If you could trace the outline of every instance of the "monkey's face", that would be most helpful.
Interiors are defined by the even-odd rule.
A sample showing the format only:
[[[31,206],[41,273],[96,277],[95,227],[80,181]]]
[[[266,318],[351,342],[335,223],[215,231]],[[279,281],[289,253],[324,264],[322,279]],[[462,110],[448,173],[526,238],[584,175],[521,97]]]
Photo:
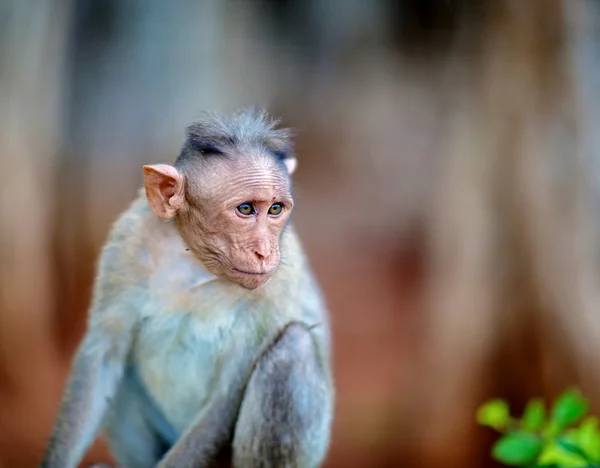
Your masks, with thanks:
[[[293,199],[290,192],[289,178],[284,168],[271,158],[259,155],[251,160],[245,159],[214,159],[200,172],[194,171],[187,180],[186,200],[177,217],[179,230],[185,241],[211,272],[225,277],[248,289],[254,289],[266,284],[276,271],[280,263],[280,239],[293,207]]]

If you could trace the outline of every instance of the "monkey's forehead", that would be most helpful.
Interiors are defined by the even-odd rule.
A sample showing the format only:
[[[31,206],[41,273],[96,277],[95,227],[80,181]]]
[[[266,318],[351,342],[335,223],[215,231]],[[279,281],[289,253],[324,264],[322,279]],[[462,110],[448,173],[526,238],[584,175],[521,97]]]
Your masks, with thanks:
[[[268,196],[291,196],[291,190],[289,178],[276,166],[263,166],[240,162],[236,162],[236,166],[242,166],[244,167],[226,169],[227,164],[224,164],[222,170],[218,170],[208,171],[197,179],[197,191],[199,195],[214,196],[220,196],[224,197],[237,195],[241,193],[260,193],[264,195],[261,198]]]

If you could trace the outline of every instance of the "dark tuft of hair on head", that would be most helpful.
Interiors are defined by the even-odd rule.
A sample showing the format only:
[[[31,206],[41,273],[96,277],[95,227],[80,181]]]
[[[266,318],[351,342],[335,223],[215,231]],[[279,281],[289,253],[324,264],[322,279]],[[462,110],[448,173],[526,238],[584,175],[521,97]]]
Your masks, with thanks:
[[[293,131],[288,128],[276,128],[281,120],[270,118],[265,110],[256,110],[252,108],[248,108],[228,116],[210,111],[202,112],[199,119],[186,128],[186,140],[176,163],[181,163],[204,156],[222,155],[234,147],[246,147],[259,145],[265,148],[279,161],[292,156],[292,141]]]

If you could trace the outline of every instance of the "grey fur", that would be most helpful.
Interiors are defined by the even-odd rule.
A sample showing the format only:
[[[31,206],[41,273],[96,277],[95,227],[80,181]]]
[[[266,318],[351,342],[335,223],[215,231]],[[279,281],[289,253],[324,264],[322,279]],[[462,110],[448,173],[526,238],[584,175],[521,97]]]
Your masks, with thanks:
[[[186,128],[186,141],[176,162],[176,166],[180,166],[191,160],[198,158],[202,150],[217,150],[223,153],[233,148],[246,148],[250,146],[260,146],[272,152],[279,158],[291,157],[293,148],[291,137],[293,133],[292,129],[286,128],[276,128],[280,121],[269,117],[266,111],[249,108],[227,117],[215,112],[203,112],[196,122]]]
[[[281,248],[286,260],[268,284],[251,291],[213,274],[186,248],[174,222],[159,220],[151,211],[143,191],[114,224],[100,258],[86,337],[79,347],[53,432],[41,468],[75,468],[102,426],[119,464],[128,468],[212,467],[220,454],[231,449],[235,467],[318,467],[326,455],[330,434],[334,395],[330,364],[330,335],[328,317],[322,298],[293,227],[289,225],[281,235]],[[255,114],[241,114],[231,120],[220,118],[193,127],[194,135],[205,140],[230,135],[247,144],[267,139],[283,142],[285,134],[272,129],[274,124]]]
[[[291,323],[286,326],[283,332],[256,364],[244,398],[236,426],[233,445],[235,466],[258,468],[312,467],[318,465],[325,455],[329,439],[326,435],[331,422],[332,404],[329,393],[329,382],[308,326],[301,323]]]

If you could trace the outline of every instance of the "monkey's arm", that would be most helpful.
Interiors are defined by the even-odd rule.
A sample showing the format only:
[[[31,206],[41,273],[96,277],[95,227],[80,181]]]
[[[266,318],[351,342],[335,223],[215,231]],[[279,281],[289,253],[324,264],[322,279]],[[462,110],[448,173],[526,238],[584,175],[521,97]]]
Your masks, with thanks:
[[[296,322],[287,325],[277,338],[257,360],[247,385],[232,386],[245,392],[237,397],[223,400],[212,407],[211,411],[176,444],[159,465],[160,468],[210,466],[212,459],[222,445],[230,441],[231,430],[234,429],[233,451],[234,467],[318,467],[325,457],[329,441],[333,407],[333,390],[328,364],[324,360],[320,342],[312,334],[309,327]]]
[[[56,421],[40,468],[75,468],[81,460],[97,435],[105,412],[122,374],[127,350],[129,346],[129,336],[125,334],[110,337],[102,330],[91,329],[85,337],[76,352]]]
[[[243,396],[245,377],[240,373],[239,380],[231,385],[229,394],[221,395],[214,398],[207,413],[200,415],[196,422],[167,453],[156,468],[192,468],[213,466],[217,456],[226,445],[230,442],[240,404]]]
[[[234,465],[240,467],[291,467],[314,468],[321,465],[325,457],[329,443],[333,409],[334,394],[328,359],[322,335],[312,332],[312,328],[298,322],[289,323],[274,344],[261,356],[254,369],[244,396],[236,426],[233,444]]]
[[[139,311],[148,298],[147,276],[143,242],[139,233],[141,221],[139,213],[143,204],[137,200],[114,224],[100,255],[86,333],[73,359],[70,373],[47,448],[40,468],[75,468],[83,457],[99,431],[104,415],[121,379],[139,317]]]

